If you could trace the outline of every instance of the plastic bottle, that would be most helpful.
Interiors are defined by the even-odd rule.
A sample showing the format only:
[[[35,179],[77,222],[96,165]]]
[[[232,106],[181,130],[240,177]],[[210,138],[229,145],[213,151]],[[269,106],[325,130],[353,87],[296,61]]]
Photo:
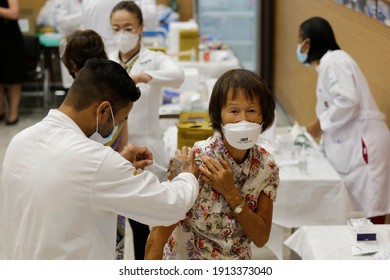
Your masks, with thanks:
[[[301,151],[300,154],[298,166],[299,167],[299,171],[303,173],[307,173],[308,167],[308,153],[305,147],[303,146]]]

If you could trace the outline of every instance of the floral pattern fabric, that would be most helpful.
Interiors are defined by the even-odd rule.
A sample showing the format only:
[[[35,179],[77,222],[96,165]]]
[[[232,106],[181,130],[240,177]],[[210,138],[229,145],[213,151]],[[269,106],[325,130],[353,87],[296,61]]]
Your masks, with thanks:
[[[228,203],[222,195],[215,191],[199,178],[200,191],[198,197],[193,206],[187,213],[185,219],[180,222],[172,233],[164,247],[164,259],[252,259],[252,254],[250,246],[251,242],[236,218]],[[247,159],[242,164],[236,164],[223,142],[220,134],[216,132],[213,136],[206,140],[195,143],[194,148],[196,152],[196,161],[201,165],[200,155],[207,155],[217,160],[220,156],[229,163],[233,170],[234,182],[250,209],[254,211],[257,207],[258,198],[262,190],[270,198],[275,201],[277,194],[277,188],[279,184],[279,170],[272,156],[264,149],[257,145],[250,149]]]

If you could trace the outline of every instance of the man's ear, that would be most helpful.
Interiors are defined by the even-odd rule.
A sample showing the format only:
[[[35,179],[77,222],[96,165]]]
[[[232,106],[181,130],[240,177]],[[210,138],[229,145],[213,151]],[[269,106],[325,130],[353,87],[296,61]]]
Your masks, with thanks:
[[[107,122],[110,117],[111,119],[111,113],[110,109],[111,105],[109,101],[104,101],[100,103],[97,109],[97,114],[99,122]]]

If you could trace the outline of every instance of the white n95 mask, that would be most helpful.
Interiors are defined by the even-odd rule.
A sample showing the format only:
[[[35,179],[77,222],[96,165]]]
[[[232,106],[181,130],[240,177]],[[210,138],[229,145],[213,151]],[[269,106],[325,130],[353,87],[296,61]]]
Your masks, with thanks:
[[[98,132],[98,115],[96,118],[96,130],[89,138],[94,141],[98,142],[104,145],[112,141],[113,137],[116,133],[118,129],[119,126],[115,124],[114,116],[111,108],[110,106],[110,110],[113,122],[113,129],[111,133],[108,136],[104,137]]]
[[[138,34],[134,34],[130,32],[122,30],[114,34],[114,39],[117,47],[122,53],[126,53],[135,48],[137,44],[139,39],[139,35]]]
[[[262,125],[256,123],[245,121],[241,121],[237,123],[228,123],[222,126],[222,132],[228,143],[233,147],[237,149],[244,150],[248,149],[254,146],[260,134],[262,129]]]

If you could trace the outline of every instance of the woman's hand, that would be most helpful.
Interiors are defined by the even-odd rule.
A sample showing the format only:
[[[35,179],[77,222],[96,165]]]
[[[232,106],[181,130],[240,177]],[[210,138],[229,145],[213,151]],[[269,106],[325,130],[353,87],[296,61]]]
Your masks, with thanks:
[[[207,156],[202,155],[201,158],[205,166],[206,167],[200,166],[199,168],[202,173],[201,179],[202,179],[211,187],[216,191],[222,194],[225,198],[230,195],[234,195],[235,196],[239,194],[234,184],[233,177],[233,172],[227,161],[221,158],[218,160],[221,162],[218,162],[212,158]]]
[[[135,74],[131,74],[130,76],[132,79],[136,84],[141,83],[148,83],[151,79],[152,81],[152,77],[149,75],[145,73],[139,73]]]
[[[183,146],[181,150],[176,150],[175,155],[174,157],[170,159],[170,161],[167,174],[167,179],[171,180],[177,176],[179,174],[183,172],[189,172],[193,174],[196,178],[199,176],[199,170],[198,166],[195,162],[195,151],[185,146]]]
[[[307,127],[307,131],[314,137],[312,138],[317,138],[321,136],[322,133],[319,119],[316,119],[316,121]]]
[[[259,196],[257,206],[253,211],[245,204],[242,211],[236,215],[238,221],[244,229],[245,233],[249,236],[256,246],[261,247],[268,241],[271,228],[273,204],[272,200],[266,196],[264,192],[262,191]],[[205,167],[200,166],[199,169],[203,174],[201,177],[206,183],[216,191],[222,194],[228,203],[231,209],[233,210],[244,201],[234,184],[233,177],[233,172],[227,161],[221,158],[219,159],[220,163],[209,157],[203,156],[201,157]]]

